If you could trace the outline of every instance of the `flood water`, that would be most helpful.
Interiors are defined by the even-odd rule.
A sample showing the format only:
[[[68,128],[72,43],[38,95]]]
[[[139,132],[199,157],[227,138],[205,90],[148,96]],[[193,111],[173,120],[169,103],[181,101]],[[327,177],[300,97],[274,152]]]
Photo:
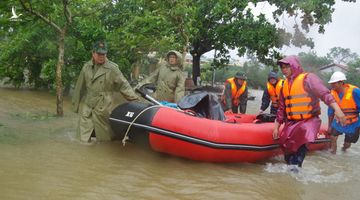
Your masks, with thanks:
[[[55,96],[43,92],[9,89],[0,89],[0,199],[8,200],[21,199],[82,199],[86,200],[101,199],[199,199],[304,199],[312,200],[317,199],[358,199],[358,189],[360,165],[360,151],[359,144],[354,144],[347,153],[338,152],[335,156],[325,151],[311,153],[306,157],[303,168],[298,174],[290,173],[280,156],[261,163],[251,164],[244,163],[220,164],[196,162],[173,157],[153,152],[148,152],[127,144],[124,148],[120,142],[101,143],[86,145],[79,143],[75,138],[75,131],[77,115],[71,112],[69,99],[65,99],[64,106],[65,116],[61,118],[52,117],[56,110],[55,103]],[[254,113],[258,111],[262,92],[254,90],[250,93],[256,97],[255,101],[249,101],[247,113]],[[337,144],[341,147],[343,139],[341,136]]]

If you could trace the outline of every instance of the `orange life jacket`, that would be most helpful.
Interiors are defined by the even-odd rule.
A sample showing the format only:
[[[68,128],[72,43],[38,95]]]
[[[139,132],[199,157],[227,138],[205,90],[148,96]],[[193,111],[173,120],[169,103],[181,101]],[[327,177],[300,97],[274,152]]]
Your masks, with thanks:
[[[284,96],[286,109],[287,118],[290,120],[299,120],[308,119],[312,117],[320,114],[320,107],[319,102],[317,102],[318,106],[315,110],[312,105],[312,101],[311,97],[308,92],[305,91],[304,86],[304,78],[306,77],[307,73],[300,73],[295,79],[291,86],[289,84],[287,79],[285,80],[282,91]]]
[[[347,122],[347,124],[350,124],[355,122],[358,121],[359,116],[359,112],[358,112],[356,103],[353,97],[353,89],[357,88],[358,87],[350,84],[344,84],[345,89],[343,97],[340,99],[338,94],[335,90],[331,90],[331,93],[334,97],[336,101],[345,115]]]
[[[230,83],[231,87],[232,100],[232,104],[236,106],[239,105],[239,98],[244,92],[246,88],[247,83],[245,80],[242,85],[238,90],[236,85],[235,78],[233,77],[231,78],[227,79],[225,83],[225,88],[227,83]],[[223,98],[222,98],[225,105],[226,105],[226,102],[225,95],[223,95]]]
[[[283,79],[279,79],[275,86],[275,87],[269,82],[267,82],[267,90],[269,94],[271,102],[272,102],[272,106],[276,108],[278,107],[279,97],[281,89],[283,85],[284,80]]]

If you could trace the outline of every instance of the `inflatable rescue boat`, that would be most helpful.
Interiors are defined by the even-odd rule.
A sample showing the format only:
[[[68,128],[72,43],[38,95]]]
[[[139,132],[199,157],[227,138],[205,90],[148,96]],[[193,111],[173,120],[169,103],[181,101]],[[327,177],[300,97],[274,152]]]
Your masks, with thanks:
[[[256,162],[265,160],[282,153],[277,142],[273,140],[272,134],[274,127],[274,122],[263,122],[255,119],[256,115],[238,114],[226,115],[227,120],[215,120],[199,116],[195,113],[158,105],[153,105],[136,102],[129,102],[116,107],[111,114],[110,119],[111,126],[115,134],[121,139],[152,150],[192,160],[210,162]],[[322,127],[315,142],[310,145],[310,150],[321,150],[328,146],[329,140],[326,129]]]

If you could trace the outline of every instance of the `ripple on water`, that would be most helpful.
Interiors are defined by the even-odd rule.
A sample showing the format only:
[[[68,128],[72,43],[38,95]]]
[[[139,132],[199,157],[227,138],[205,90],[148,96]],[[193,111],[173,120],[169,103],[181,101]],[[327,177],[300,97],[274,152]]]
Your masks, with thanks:
[[[273,173],[288,174],[292,177],[301,182],[305,184],[312,183],[343,183],[348,181],[351,177],[354,172],[352,167],[341,162],[341,158],[337,155],[333,155],[325,151],[317,152],[310,156],[307,156],[303,164],[303,168],[297,168],[294,173],[294,166],[290,166],[283,163],[267,163],[264,169],[267,172]]]

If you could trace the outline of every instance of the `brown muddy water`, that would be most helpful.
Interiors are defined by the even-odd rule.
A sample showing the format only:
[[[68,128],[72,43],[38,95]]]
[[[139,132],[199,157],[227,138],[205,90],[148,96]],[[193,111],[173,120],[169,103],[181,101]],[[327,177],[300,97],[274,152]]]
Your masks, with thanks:
[[[33,91],[9,89],[0,89],[0,199],[8,200],[23,199],[82,199],[86,200],[129,199],[261,199],[358,199],[358,189],[360,165],[360,149],[357,143],[346,153],[339,153],[334,156],[325,151],[312,153],[307,156],[303,168],[298,174],[290,173],[280,157],[254,164],[239,163],[233,164],[220,164],[196,162],[177,158],[153,152],[147,152],[129,144],[124,147],[120,142],[100,143],[85,145],[78,142],[75,137],[76,115],[71,113],[69,99],[65,99],[64,107],[65,115],[62,119],[52,116],[55,112],[55,97],[47,93]],[[254,101],[249,101],[248,113],[254,113],[258,111],[261,97],[261,91],[254,90],[250,92],[257,97]],[[341,146],[343,137],[338,142]]]

